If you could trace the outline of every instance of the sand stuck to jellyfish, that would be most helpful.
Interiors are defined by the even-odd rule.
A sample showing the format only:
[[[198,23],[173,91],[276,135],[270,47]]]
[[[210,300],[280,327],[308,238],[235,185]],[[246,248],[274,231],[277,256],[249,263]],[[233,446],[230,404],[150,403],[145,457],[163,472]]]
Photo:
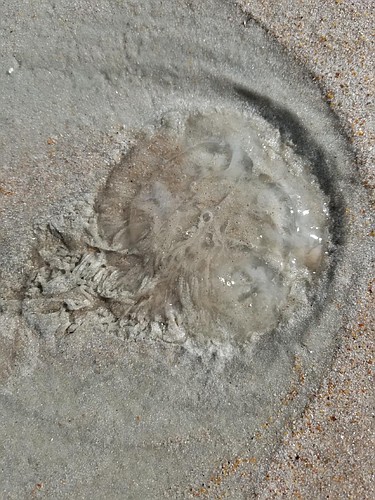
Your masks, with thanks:
[[[159,125],[135,136],[130,149],[114,167],[94,204],[94,214],[79,243],[66,236],[67,228],[55,230],[42,252],[44,263],[36,274],[28,291],[25,310],[39,328],[55,328],[57,322],[60,335],[74,332],[97,314],[108,323],[108,328],[121,330],[125,338],[138,336],[173,343],[245,343],[277,327],[280,321],[286,322],[298,307],[309,300],[309,292],[325,266],[325,257],[329,244],[327,202],[306,161],[295,153],[292,144],[285,144],[277,131],[261,118],[224,111],[194,112],[187,115],[172,113],[164,117]]]

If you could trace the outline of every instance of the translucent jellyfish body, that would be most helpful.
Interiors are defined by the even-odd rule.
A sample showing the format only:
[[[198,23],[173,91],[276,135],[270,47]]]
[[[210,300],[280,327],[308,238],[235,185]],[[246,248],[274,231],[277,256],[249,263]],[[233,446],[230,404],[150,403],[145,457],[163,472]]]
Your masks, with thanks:
[[[306,162],[295,154],[293,147],[282,142],[277,131],[261,120],[236,114],[216,112],[193,114],[183,119],[165,118],[162,126],[152,133],[138,137],[133,148],[114,169],[96,202],[98,233],[109,249],[106,256],[108,264],[118,271],[112,287],[113,292],[110,302],[111,312],[130,326],[142,325],[142,331],[170,342],[183,342],[190,339],[196,342],[245,342],[276,327],[281,319],[287,319],[300,304],[309,300],[307,292],[313,280],[324,267],[324,255],[329,241],[326,201]]]

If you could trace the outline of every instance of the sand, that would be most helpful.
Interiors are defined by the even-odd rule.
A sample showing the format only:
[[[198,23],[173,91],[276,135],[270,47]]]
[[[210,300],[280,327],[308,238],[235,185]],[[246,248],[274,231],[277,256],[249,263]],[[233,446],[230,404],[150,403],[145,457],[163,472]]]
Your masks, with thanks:
[[[371,39],[371,2],[260,2],[235,6],[231,2],[151,1],[144,6],[132,1],[68,1],[62,6],[44,2],[19,6],[8,0],[0,7],[1,45],[1,163],[0,204],[2,223],[0,246],[1,284],[0,294],[1,462],[0,490],[2,498],[206,498],[298,497],[303,498],[373,498],[373,415],[373,230],[371,226],[373,187],[373,47]],[[76,334],[57,333],[68,312],[52,308],[38,316],[40,302],[31,304],[27,292],[46,248],[51,248],[51,238],[62,238],[68,246],[80,240],[84,226],[94,215],[94,199],[123,153],[128,150],[132,133],[151,126],[174,107],[186,109],[241,105],[261,112],[308,159],[331,200],[332,230],[336,247],[326,278],[309,313],[307,304],[293,322],[252,344],[199,352],[139,337],[133,339],[113,333],[105,316],[93,314]]]
[[[266,484],[259,494],[260,498],[296,497],[301,498],[372,498],[374,494],[374,371],[374,270],[372,265],[368,274],[368,286],[358,301],[358,313],[343,332],[343,343],[338,352],[331,372],[300,419],[296,419],[266,476]],[[356,152],[360,178],[372,199],[374,194],[374,62],[373,16],[374,2],[337,1],[333,2],[318,1],[310,2],[297,1],[242,3],[245,11],[264,26],[295,57],[309,70],[340,119]],[[368,240],[374,239],[373,213],[365,211]]]

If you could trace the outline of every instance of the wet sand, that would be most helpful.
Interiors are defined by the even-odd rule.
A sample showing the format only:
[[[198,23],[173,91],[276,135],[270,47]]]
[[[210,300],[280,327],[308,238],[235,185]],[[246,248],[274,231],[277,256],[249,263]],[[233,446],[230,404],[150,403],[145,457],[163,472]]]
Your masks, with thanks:
[[[302,498],[372,498],[374,494],[373,458],[374,436],[373,358],[374,286],[370,252],[374,236],[369,198],[373,196],[374,171],[373,82],[374,51],[371,33],[374,2],[322,1],[263,1],[246,5],[220,22],[228,40],[221,40],[223,60],[217,63],[221,72],[236,50],[236,37],[241,26],[238,72],[247,67],[246,31],[261,56],[264,49],[254,21],[268,31],[308,72],[339,119],[341,129],[357,155],[357,165],[353,164],[353,196],[363,195],[345,214],[353,234],[358,234],[358,250],[369,254],[352,258],[366,267],[358,269],[358,280],[341,275],[341,294],[348,289],[347,301],[340,299],[330,321],[341,325],[334,340],[322,350],[323,357],[305,373],[296,357],[290,375],[287,364],[279,363],[284,377],[291,376],[292,389],[278,427],[261,383],[259,404],[246,408],[247,388],[239,374],[253,368],[233,365],[233,372],[205,379],[209,364],[197,369],[194,363],[183,368],[196,379],[184,378],[177,368],[179,358],[166,349],[165,359],[146,347],[140,354],[137,345],[94,335],[88,329],[79,336],[71,336],[59,344],[53,335],[40,336],[22,318],[19,298],[24,292],[25,281],[39,261],[29,252],[36,239],[33,227],[69,214],[69,200],[85,200],[103,184],[123,148],[123,124],[143,125],[148,109],[167,109],[168,92],[158,94],[147,88],[147,82],[172,89],[180,68],[177,63],[161,75],[154,73],[153,57],[138,44],[133,25],[129,36],[118,36],[127,20],[117,14],[123,3],[102,1],[92,3],[69,1],[63,6],[48,4],[18,6],[7,0],[0,9],[2,44],[1,104],[5,117],[0,128],[3,152],[0,191],[3,222],[0,258],[3,284],[11,283],[2,290],[1,361],[3,438],[0,456],[5,468],[0,481],[2,498],[122,498],[130,491],[129,498],[147,498],[199,496],[205,498],[293,497]],[[184,47],[189,17],[207,16],[207,44],[199,54],[208,63],[215,55],[215,8],[209,13],[194,1],[177,2],[185,17],[177,22],[172,11],[167,12],[167,35]],[[147,45],[158,33],[148,28],[164,9],[153,2],[141,8],[136,2],[126,2]],[[277,399],[285,380],[270,379],[273,351],[256,365]],[[270,50],[271,63],[286,82],[294,67],[278,63],[278,48]],[[288,96],[293,111],[299,112],[299,90],[311,91],[307,82]],[[200,67],[189,61],[185,68],[199,75]],[[192,400],[203,420],[195,422]],[[239,385],[228,397],[228,381]],[[146,396],[138,408],[136,389]],[[321,374],[328,369],[321,387],[317,389]],[[134,101],[127,89],[137,87]],[[170,474],[180,478],[177,485],[170,481]],[[175,409],[170,419],[163,407]],[[144,358],[151,377],[145,379]],[[332,348],[338,344],[331,368]],[[256,84],[261,88],[268,85],[267,79]],[[125,77],[120,65],[130,67]],[[160,456],[166,459],[164,468],[159,462]],[[284,444],[276,452],[281,436]],[[126,473],[130,489],[123,483]],[[217,417],[217,426],[208,426]]]

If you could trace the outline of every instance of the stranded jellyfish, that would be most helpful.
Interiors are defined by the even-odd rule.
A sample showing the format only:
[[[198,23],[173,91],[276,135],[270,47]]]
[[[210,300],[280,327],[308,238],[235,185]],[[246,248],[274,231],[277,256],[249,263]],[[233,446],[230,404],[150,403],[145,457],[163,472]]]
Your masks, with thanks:
[[[283,143],[277,131],[259,118],[215,111],[208,113],[194,113],[184,118],[172,115],[163,119],[162,125],[151,133],[138,135],[131,149],[111,173],[96,202],[98,238],[105,243],[105,264],[111,271],[107,294],[107,304],[112,314],[122,322],[123,328],[135,329],[145,335],[171,342],[184,342],[188,339],[197,343],[230,341],[245,342],[276,327],[281,319],[287,319],[301,303],[308,301],[308,291],[324,266],[324,257],[328,241],[326,200],[306,161],[295,153],[292,145]],[[101,281],[103,292],[109,271],[98,270],[96,290]]]

